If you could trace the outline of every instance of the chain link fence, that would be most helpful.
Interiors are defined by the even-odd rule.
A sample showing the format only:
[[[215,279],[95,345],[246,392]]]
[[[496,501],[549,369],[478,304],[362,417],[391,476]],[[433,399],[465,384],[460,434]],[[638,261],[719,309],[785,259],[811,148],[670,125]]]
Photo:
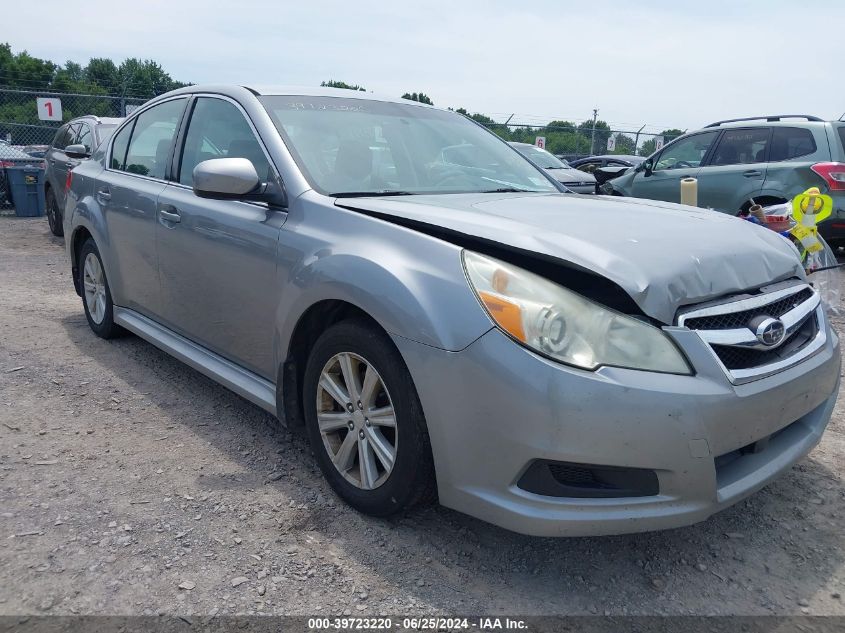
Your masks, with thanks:
[[[491,121],[477,115],[472,118],[508,141],[541,144],[545,149],[559,157],[571,160],[597,155],[611,154],[647,156],[684,133],[679,129],[666,132],[645,131],[646,125],[637,130],[627,129],[614,129],[603,126],[593,128],[589,120],[579,124],[563,125],[557,124],[541,125],[508,121],[503,123]]]
[[[6,172],[7,168],[29,166],[45,167],[44,154],[59,128],[66,122],[81,115],[95,115],[103,117],[122,117],[143,103],[145,99],[108,95],[97,95],[0,88],[0,210],[10,208],[12,204]]]
[[[144,102],[144,99],[107,95],[95,95],[9,89],[0,88],[0,143],[25,151],[37,153],[33,146],[45,146],[50,144],[58,128],[65,122],[82,115],[95,115],[103,117],[123,117]]]

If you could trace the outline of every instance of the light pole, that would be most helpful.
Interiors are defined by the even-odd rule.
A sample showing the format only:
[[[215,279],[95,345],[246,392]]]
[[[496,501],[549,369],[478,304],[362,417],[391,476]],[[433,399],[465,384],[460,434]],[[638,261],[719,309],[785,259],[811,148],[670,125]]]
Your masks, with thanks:
[[[590,155],[595,155],[594,148],[594,144],[596,128],[596,124],[598,109],[593,109],[592,133],[591,138]]]

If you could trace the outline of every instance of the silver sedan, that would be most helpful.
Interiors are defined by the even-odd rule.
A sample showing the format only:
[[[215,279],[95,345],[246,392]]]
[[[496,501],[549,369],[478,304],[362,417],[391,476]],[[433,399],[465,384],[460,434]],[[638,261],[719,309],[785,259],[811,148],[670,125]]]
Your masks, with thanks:
[[[307,434],[321,470],[339,496],[362,512],[384,517],[437,497],[442,504],[520,532],[542,535],[608,534],[672,527],[696,522],[757,490],[804,456],[819,440],[834,407],[840,374],[839,342],[791,246],[776,233],[721,214],[664,203],[566,194],[556,180],[490,132],[461,115],[412,102],[343,90],[192,86],[157,97],[132,114],[94,154],[71,172],[63,226],[74,282],[90,327],[102,339],[131,331]]]

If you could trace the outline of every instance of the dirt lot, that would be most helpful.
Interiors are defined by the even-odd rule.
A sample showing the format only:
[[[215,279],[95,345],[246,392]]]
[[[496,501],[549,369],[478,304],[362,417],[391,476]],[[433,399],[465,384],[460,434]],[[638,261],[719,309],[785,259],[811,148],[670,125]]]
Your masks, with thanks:
[[[377,615],[414,613],[611,614],[845,614],[845,488],[845,418],[841,404],[821,445],[793,471],[743,503],[691,528],[634,536],[556,540],[522,537],[440,507],[426,507],[395,521],[361,517],[338,501],[321,477],[304,440],[282,429],[272,417],[134,336],[106,343],[90,332],[73,289],[61,239],[50,236],[45,219],[0,218],[0,593],[0,614],[39,613],[61,614],[242,613]]]

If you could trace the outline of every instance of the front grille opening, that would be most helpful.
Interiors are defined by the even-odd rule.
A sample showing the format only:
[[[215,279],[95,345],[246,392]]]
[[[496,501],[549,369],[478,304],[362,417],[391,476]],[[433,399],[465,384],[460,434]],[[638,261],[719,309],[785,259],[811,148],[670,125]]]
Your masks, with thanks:
[[[730,370],[750,369],[774,363],[788,358],[797,353],[813,340],[818,330],[817,318],[813,312],[805,320],[799,329],[795,332],[780,347],[769,350],[758,350],[740,347],[713,344],[712,348],[724,366]]]
[[[605,466],[543,460],[535,460],[524,473],[517,484],[519,488],[531,493],[555,497],[588,498],[607,498],[652,496],[659,494],[659,485],[656,472],[650,469]]]
[[[684,323],[686,327],[696,330],[716,330],[746,328],[753,317],[765,315],[775,318],[779,318],[791,310],[812,297],[813,291],[809,288],[804,288],[799,292],[762,307],[737,312],[706,316],[687,319]]]

